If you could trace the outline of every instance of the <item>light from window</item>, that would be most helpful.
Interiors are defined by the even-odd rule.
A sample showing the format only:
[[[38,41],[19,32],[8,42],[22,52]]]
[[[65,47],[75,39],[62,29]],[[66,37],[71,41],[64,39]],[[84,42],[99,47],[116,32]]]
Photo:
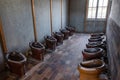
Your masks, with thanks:
[[[89,1],[88,8],[88,13],[87,18],[92,18],[93,19],[97,18],[101,19],[105,19],[106,17],[107,12],[108,0],[87,0]]]

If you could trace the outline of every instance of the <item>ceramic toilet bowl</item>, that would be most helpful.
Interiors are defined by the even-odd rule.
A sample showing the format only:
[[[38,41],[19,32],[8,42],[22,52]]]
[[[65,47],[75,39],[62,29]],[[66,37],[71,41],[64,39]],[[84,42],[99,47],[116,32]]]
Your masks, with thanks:
[[[64,36],[65,35],[60,32],[56,32],[55,31],[54,36],[57,40],[58,43],[63,43]]]
[[[98,59],[94,59],[94,60],[85,61],[80,63],[78,66],[78,70],[80,74],[80,80],[100,80],[99,77],[99,76],[101,73],[102,72],[105,70],[105,64],[102,60]]]
[[[60,31],[62,31],[60,32],[64,34],[64,39],[68,39],[70,33],[71,32],[65,29],[61,29]]]
[[[8,65],[11,72],[21,77],[22,76],[25,74],[25,63],[27,59],[26,58],[22,53],[14,52],[10,52],[9,54],[8,52],[6,56]]]
[[[31,49],[32,53],[32,57],[38,60],[44,60],[45,47],[40,43],[38,42],[30,42],[29,45]]]
[[[87,48],[92,48],[101,47],[103,45],[101,41],[96,41],[98,42],[90,42],[87,44],[86,45]]]
[[[56,47],[57,39],[52,36],[46,36],[45,39],[46,44],[46,48],[51,50],[55,50]]]
[[[75,31],[75,28],[73,27],[66,27],[66,30],[70,31],[69,35],[72,36]]]
[[[90,39],[95,39],[104,38],[102,36],[90,36]]]
[[[103,55],[103,49],[101,48],[87,48],[88,49],[84,49],[82,52],[84,60],[85,60],[98,59],[102,57]]]
[[[92,37],[99,36],[103,36],[105,34],[103,33],[92,33],[91,35]]]
[[[91,38],[87,40],[90,42],[94,42],[101,41],[105,38],[101,37],[99,38]]]

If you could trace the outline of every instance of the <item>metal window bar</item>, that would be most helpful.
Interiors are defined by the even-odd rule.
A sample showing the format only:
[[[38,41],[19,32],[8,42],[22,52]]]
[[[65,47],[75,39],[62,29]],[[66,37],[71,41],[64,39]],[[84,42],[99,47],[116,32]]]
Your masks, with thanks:
[[[96,13],[95,20],[97,18],[98,10],[98,8],[99,0],[97,0],[97,2]]]
[[[93,7],[88,7],[88,10],[91,8],[91,15],[93,12],[93,8],[96,8],[96,12],[95,19],[97,19],[98,13],[98,7],[100,8],[101,7],[102,8],[101,15],[101,19],[102,17],[103,8],[107,8],[107,6],[103,6],[104,0],[102,2],[102,6],[98,6],[99,3],[99,0],[97,0],[97,6],[95,7],[93,6],[94,0],[92,0],[92,6]],[[93,16],[92,14],[90,18],[93,18]],[[88,4],[88,6],[89,6],[89,5]],[[88,13],[89,13],[90,12],[88,12]],[[107,13],[106,12],[106,14],[107,14]]]
[[[93,7],[94,0],[92,0],[92,4],[91,13],[91,17],[92,19]]]
[[[102,5],[101,17],[102,18],[103,18],[102,11],[103,13],[103,8],[104,0],[103,0]]]
[[[97,0],[97,5],[96,10],[96,14],[94,22],[94,28],[96,25],[97,16],[98,12],[98,8],[99,0]]]
[[[86,4],[88,8],[87,11],[87,15],[86,13],[88,19],[89,10],[88,12],[89,8],[89,0],[88,1],[88,3]]]

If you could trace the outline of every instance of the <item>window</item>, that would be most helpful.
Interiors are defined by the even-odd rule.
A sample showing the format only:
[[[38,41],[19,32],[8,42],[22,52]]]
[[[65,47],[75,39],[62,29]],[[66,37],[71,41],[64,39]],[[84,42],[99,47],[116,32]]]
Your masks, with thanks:
[[[107,12],[108,0],[88,0],[88,13],[87,18],[90,19],[105,19],[106,17]]]

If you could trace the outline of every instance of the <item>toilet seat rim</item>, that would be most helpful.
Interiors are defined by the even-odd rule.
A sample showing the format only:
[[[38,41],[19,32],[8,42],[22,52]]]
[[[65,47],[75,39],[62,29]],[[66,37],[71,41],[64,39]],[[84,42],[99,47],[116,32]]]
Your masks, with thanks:
[[[99,60],[103,63],[102,64],[100,67],[92,68],[87,68],[82,66],[81,63],[77,66],[84,70],[92,70],[90,71],[95,70],[97,70],[104,67],[105,66],[105,62],[99,59],[93,59],[95,60]]]
[[[23,60],[19,61],[15,61],[8,58],[10,54],[9,52],[6,56],[6,58],[8,62],[12,62],[15,63],[20,64],[27,61],[27,59],[22,53],[18,53],[23,57]]]
[[[103,52],[103,49],[101,48],[99,48],[100,50],[96,52],[90,53],[92,52],[85,52],[83,49],[82,53],[85,54],[93,55],[98,54]]]

